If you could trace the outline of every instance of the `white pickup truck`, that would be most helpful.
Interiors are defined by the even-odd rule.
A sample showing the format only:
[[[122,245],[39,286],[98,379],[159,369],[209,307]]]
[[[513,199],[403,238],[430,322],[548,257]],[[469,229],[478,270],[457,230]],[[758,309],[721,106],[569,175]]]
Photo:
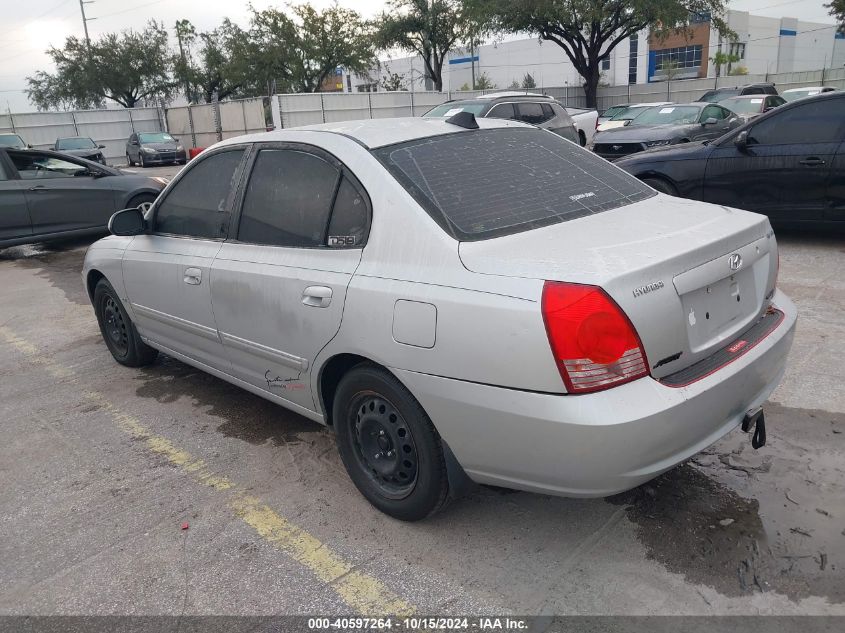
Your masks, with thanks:
[[[594,110],[571,107],[565,107],[566,111],[572,118],[578,132],[579,139],[581,146],[585,146],[591,142],[596,129],[598,117],[598,111]]]

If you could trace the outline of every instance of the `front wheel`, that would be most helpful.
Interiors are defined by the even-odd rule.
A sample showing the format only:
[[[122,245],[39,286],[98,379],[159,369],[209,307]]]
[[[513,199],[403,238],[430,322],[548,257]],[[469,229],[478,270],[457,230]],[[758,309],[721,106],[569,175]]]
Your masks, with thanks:
[[[382,368],[366,364],[354,368],[342,378],[335,393],[333,415],[337,444],[343,462],[354,484],[369,502],[384,513],[401,520],[416,521],[436,513],[446,503],[448,490],[447,475],[440,437],[421,405],[394,376]]]
[[[677,189],[669,182],[661,178],[643,178],[642,181],[658,192],[677,197],[678,193]]]
[[[135,164],[128,152],[126,155],[127,165],[130,167],[134,166]]]
[[[94,293],[94,305],[96,315],[104,341],[115,360],[119,363],[131,367],[138,367],[150,364],[156,359],[158,351],[143,342],[125,310],[115,290],[106,279],[101,279],[96,285]]]

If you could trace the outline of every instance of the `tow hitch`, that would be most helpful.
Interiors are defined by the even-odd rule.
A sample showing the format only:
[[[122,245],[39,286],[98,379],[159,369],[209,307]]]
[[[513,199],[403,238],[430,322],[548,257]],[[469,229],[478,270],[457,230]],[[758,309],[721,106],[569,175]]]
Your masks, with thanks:
[[[766,438],[765,419],[762,407],[758,407],[748,411],[743,419],[741,427],[744,432],[748,433],[753,426],[754,430],[751,443],[754,449],[758,449],[766,444]]]

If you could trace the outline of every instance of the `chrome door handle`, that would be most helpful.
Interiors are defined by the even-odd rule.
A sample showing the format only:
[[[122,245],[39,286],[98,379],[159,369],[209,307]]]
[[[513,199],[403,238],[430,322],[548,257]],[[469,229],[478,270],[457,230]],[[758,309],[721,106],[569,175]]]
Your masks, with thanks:
[[[800,161],[799,160],[799,164],[807,166],[820,166],[825,165],[825,160],[815,157],[809,157],[805,159]]]
[[[191,285],[197,285],[201,284],[202,277],[202,273],[201,269],[197,268],[188,268],[184,270],[184,275],[183,279],[184,283]]]
[[[29,191],[34,192],[46,192],[50,190],[46,187],[42,185],[38,185],[29,188]]]
[[[309,286],[303,291],[302,298],[302,303],[307,306],[324,308],[330,306],[332,295],[332,290],[330,287],[322,286]]]

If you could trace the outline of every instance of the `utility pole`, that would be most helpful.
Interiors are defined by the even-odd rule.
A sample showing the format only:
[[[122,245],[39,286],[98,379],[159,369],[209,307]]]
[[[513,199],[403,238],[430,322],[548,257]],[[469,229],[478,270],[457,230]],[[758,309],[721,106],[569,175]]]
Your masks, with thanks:
[[[87,46],[90,50],[90,39],[87,24],[87,22],[97,18],[88,18],[86,17],[84,5],[88,4],[92,4],[95,0],[79,0],[80,9],[83,23],[84,31]]]

